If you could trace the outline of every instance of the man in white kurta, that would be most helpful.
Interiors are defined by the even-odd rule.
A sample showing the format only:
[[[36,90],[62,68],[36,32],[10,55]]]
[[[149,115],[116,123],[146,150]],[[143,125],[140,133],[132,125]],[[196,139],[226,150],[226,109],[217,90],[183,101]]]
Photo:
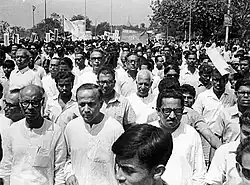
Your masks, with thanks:
[[[112,145],[119,136],[124,132],[121,124],[113,118],[107,116],[100,112],[100,109],[102,105],[102,101],[101,94],[98,90],[98,86],[94,84],[82,84],[77,91],[77,100],[81,116],[69,122],[65,129],[65,136],[69,155],[65,169],[66,181],[69,184],[77,185],[77,181],[79,185],[117,185],[114,174],[114,167],[115,163],[114,159],[114,155],[111,150]]]
[[[41,117],[41,109],[44,98],[44,92],[40,86],[30,85],[21,90],[20,95],[20,104],[25,116],[25,118],[11,125],[8,131],[4,148],[4,156],[0,168],[0,178],[4,178],[5,184],[18,185],[65,185],[63,169],[66,161],[66,144],[60,127],[49,121]]]

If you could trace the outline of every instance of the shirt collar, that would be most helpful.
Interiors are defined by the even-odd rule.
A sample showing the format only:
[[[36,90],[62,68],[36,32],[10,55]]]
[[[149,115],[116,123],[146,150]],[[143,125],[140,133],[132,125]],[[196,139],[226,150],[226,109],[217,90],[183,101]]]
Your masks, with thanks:
[[[30,68],[28,66],[20,70],[17,70],[17,74],[18,73],[20,72],[22,74],[23,74],[29,70]]]
[[[115,94],[113,98],[109,100],[108,104],[116,102],[120,102],[120,97],[121,95],[115,91]]]
[[[76,98],[73,94],[73,92],[71,98],[68,102],[68,103],[72,102],[76,102]],[[58,101],[60,94],[59,95],[55,95],[51,98],[55,101]]]
[[[233,117],[236,117],[234,116],[239,117],[240,117],[242,113],[238,110],[238,108],[237,104],[231,107],[227,108],[228,113]]]
[[[186,131],[186,127],[185,126],[186,122],[185,124],[182,120],[179,126],[172,134],[173,138],[175,138],[179,136],[181,134],[185,133]]]

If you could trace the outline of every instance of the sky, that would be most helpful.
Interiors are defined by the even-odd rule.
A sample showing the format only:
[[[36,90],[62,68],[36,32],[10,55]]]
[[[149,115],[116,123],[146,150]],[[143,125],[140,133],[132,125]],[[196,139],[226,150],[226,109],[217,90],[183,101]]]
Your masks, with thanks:
[[[92,24],[94,25],[104,21],[110,22],[111,18],[111,1],[112,1],[112,21],[113,25],[127,24],[129,19],[132,25],[135,25],[143,23],[149,25],[148,16],[152,14],[150,7],[150,0],[91,0],[86,0],[87,16],[92,20]],[[41,21],[44,17],[44,4],[45,0],[0,0],[0,21],[2,20],[6,21],[11,25],[15,25],[23,27],[28,28],[32,27],[32,5],[36,6],[35,15],[35,24]],[[47,4],[47,18],[51,13],[55,12],[68,18],[70,18],[74,15],[80,14],[85,15],[85,0],[46,0]]]

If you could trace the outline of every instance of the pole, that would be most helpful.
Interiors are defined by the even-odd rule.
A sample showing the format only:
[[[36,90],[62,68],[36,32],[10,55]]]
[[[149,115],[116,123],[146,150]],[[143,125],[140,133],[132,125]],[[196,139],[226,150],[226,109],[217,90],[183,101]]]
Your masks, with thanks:
[[[34,15],[35,9],[33,5],[32,7],[32,19],[33,29],[35,24]]]
[[[47,10],[46,4],[46,0],[45,1],[44,5],[45,7],[45,23],[46,21],[47,17],[46,13],[47,14],[46,10],[47,12],[46,8]]]
[[[191,43],[191,38],[192,24],[192,1],[190,1],[190,6],[189,19],[190,19],[189,22],[189,43]]]
[[[97,19],[95,19],[95,36],[97,36]]]
[[[112,0],[111,1],[111,33],[113,33],[112,22]]]
[[[84,32],[86,33],[86,29],[87,25],[86,22],[87,24],[87,0],[85,0],[85,6],[84,4],[85,11],[84,9],[85,16],[84,20],[85,24],[85,28]]]
[[[226,31],[225,42],[228,43],[229,33],[229,26],[226,26]],[[227,14],[230,15],[230,12],[231,0],[228,0],[228,7]]]

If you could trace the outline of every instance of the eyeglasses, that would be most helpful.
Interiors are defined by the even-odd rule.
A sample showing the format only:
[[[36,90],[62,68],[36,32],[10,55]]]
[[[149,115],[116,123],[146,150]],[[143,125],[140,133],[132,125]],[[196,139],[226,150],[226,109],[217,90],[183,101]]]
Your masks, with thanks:
[[[174,108],[176,109],[168,108],[161,108],[161,112],[166,116],[169,116],[171,113],[173,111],[175,115],[179,116],[183,114],[183,108]]]
[[[91,60],[101,60],[103,58],[101,57],[92,57]]]
[[[244,91],[238,91],[237,94],[241,96],[248,95],[246,96],[250,96],[250,92]]]
[[[245,168],[239,163],[238,163],[241,169],[243,176],[248,180],[250,180],[250,169]]]
[[[14,108],[19,107],[19,104],[14,104],[10,103],[5,100],[4,101],[5,107],[8,108]]]
[[[29,100],[21,101],[20,104],[24,107],[22,108],[26,108],[25,109],[29,107],[30,103],[33,108],[37,108],[37,107],[41,106],[42,102],[43,102],[44,98],[41,99],[37,100]]]
[[[115,82],[113,81],[97,81],[98,84],[101,85],[108,84],[106,85],[111,85]]]

